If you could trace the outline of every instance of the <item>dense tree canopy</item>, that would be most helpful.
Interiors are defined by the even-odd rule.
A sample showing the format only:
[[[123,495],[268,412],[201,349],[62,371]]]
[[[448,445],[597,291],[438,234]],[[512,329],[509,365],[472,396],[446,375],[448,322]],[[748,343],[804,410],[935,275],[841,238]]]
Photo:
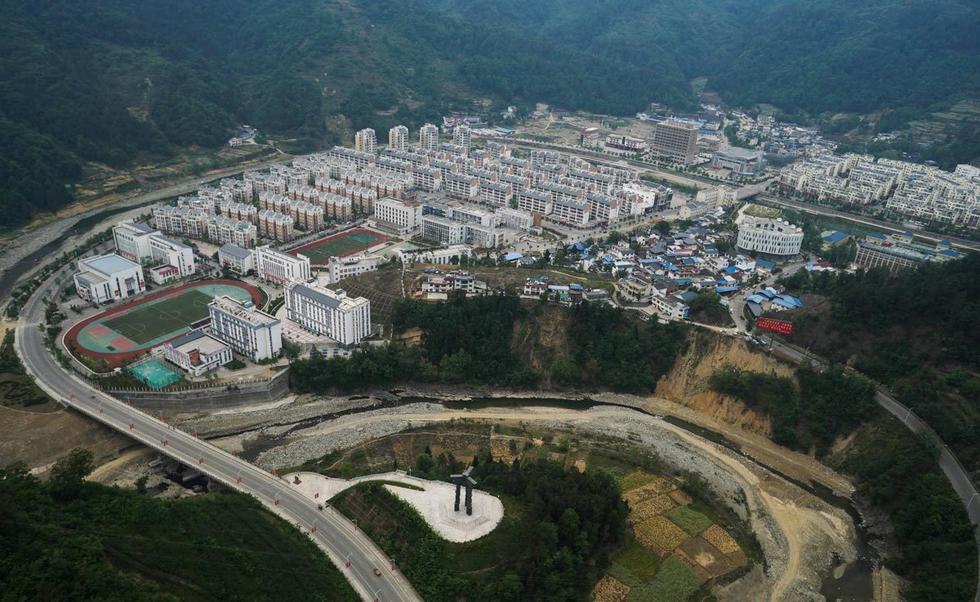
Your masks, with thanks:
[[[131,161],[169,156],[177,146],[219,146],[241,122],[316,144],[337,140],[336,128],[387,127],[401,121],[411,126],[436,118],[451,107],[469,108],[474,98],[488,98],[498,105],[544,101],[568,108],[629,116],[655,100],[682,109],[696,106],[691,80],[702,77],[730,103],[771,103],[789,112],[872,111],[889,107],[905,121],[929,108],[980,92],[980,7],[964,0],[929,0],[901,4],[875,0],[856,6],[842,0],[741,1],[627,0],[297,0],[129,2],[122,0],[98,0],[93,2],[0,0],[0,119],[14,124],[0,150],[4,179],[0,188],[1,226],[19,223],[70,198],[64,186],[78,180],[77,158],[122,165]],[[967,152],[976,145],[967,141],[949,147]]]

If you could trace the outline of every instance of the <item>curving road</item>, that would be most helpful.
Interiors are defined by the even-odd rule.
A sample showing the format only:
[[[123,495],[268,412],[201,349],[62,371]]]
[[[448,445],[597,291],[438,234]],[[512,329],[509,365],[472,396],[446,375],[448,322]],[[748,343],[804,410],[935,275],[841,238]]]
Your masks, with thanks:
[[[362,598],[380,602],[421,600],[405,577],[392,567],[383,552],[348,520],[328,505],[320,510],[315,502],[306,498],[284,481],[235,456],[140,411],[96,389],[85,380],[67,371],[54,359],[45,346],[39,326],[45,312],[42,297],[56,290],[54,282],[62,273],[47,281],[29,300],[23,309],[15,340],[17,353],[28,372],[50,396],[164,454],[198,470],[229,487],[252,496],[273,512],[292,523],[309,535],[339,568]],[[374,575],[375,568],[382,574]]]
[[[880,406],[899,420],[913,433],[918,436],[924,436],[938,444],[938,464],[967,511],[968,517],[973,527],[978,547],[978,575],[980,575],[980,502],[980,495],[968,473],[952,451],[932,428],[909,408],[876,386],[875,400]],[[828,365],[826,361],[803,350],[776,340],[771,337],[764,337],[771,350],[777,351],[786,358],[798,364],[809,363],[820,370],[826,369]],[[978,576],[978,589],[974,596],[975,601],[980,602],[980,576]]]

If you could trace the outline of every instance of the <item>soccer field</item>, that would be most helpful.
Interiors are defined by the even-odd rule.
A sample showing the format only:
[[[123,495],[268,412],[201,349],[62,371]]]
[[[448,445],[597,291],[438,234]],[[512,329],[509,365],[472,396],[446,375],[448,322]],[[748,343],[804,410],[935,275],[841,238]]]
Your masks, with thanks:
[[[140,345],[172,332],[178,331],[209,316],[208,304],[213,300],[212,296],[195,289],[191,289],[179,295],[137,308],[106,321],[104,325]]]
[[[330,257],[340,257],[352,254],[374,246],[386,240],[385,235],[365,230],[360,230],[353,232],[345,233],[295,249],[290,253],[306,255],[313,264],[326,264]]]

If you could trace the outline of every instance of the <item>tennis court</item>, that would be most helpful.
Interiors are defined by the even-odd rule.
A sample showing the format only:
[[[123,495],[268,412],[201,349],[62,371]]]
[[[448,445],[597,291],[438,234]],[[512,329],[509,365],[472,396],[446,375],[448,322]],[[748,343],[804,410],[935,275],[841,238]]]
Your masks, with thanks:
[[[356,228],[319,240],[289,251],[291,255],[302,254],[308,257],[312,264],[326,264],[331,257],[341,257],[354,254],[387,241],[387,236],[379,232],[362,228]]]
[[[154,358],[129,367],[130,373],[146,385],[154,389],[162,389],[183,379],[182,375],[169,367],[163,360]]]

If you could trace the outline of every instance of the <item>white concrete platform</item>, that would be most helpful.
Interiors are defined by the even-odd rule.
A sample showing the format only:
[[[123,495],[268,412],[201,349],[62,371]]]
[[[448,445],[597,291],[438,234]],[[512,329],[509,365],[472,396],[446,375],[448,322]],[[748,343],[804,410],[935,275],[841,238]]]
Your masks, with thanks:
[[[391,481],[422,488],[422,491],[386,484],[385,487],[390,493],[414,507],[439,536],[449,541],[460,543],[476,540],[491,532],[502,520],[504,512],[500,499],[480,490],[473,490],[473,516],[467,516],[464,509],[465,491],[461,490],[461,508],[460,512],[454,512],[455,486],[449,483],[422,479],[410,476],[401,471],[385,473],[364,476],[349,480],[328,477],[315,473],[306,472],[292,473],[282,476],[284,480],[312,499],[324,502],[350,487],[369,481]]]

